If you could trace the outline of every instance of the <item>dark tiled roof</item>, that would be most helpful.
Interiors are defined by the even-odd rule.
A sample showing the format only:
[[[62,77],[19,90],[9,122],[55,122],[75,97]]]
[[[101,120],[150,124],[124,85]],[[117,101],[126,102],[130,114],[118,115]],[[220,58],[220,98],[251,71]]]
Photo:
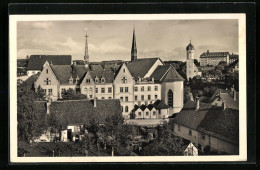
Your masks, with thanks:
[[[214,93],[210,99],[210,102],[213,102],[217,96],[219,96],[220,91],[222,93],[228,93],[228,91],[223,89],[217,89]]]
[[[34,82],[38,79],[39,75],[39,73],[36,74],[31,76],[22,83],[22,85],[28,86],[28,87],[33,89],[34,87]]]
[[[94,107],[93,100],[63,101],[52,102],[50,106],[50,114],[56,114],[60,123],[61,123],[63,127],[65,127],[69,124],[71,124],[87,122],[91,121],[93,119],[98,122],[100,123],[104,123],[107,117],[114,115],[116,116],[120,116],[122,115],[120,101],[116,99],[108,99],[106,100],[97,100],[96,107]]]
[[[114,73],[112,69],[111,68],[103,69],[105,68],[101,65],[90,65],[89,69],[84,66],[86,65],[51,65],[51,67],[59,81],[62,83],[60,84],[65,84],[69,83],[70,76],[71,77],[74,79],[76,79],[77,75],[79,78],[79,82],[80,84],[82,80],[87,72],[89,71],[92,77],[93,78],[98,77],[99,79],[99,81],[102,76],[105,78],[105,82],[108,83],[112,83],[114,79]]]
[[[141,105],[140,108],[143,112],[147,107],[146,105]]]
[[[143,78],[151,68],[154,64],[159,58],[143,58],[141,59],[137,59],[131,62],[127,63],[127,66],[129,70],[133,77],[134,77],[137,81],[138,77]]]
[[[133,112],[134,112],[139,109],[139,106],[138,105],[134,105],[134,107]]]
[[[194,46],[190,43],[186,48],[186,50],[194,50]]]
[[[28,61],[28,65],[27,69],[30,70],[41,70],[45,62],[48,61],[48,62],[53,64],[54,65],[71,65],[72,57],[71,55],[31,55]]]
[[[150,77],[150,78],[154,77],[154,80],[157,82],[169,82],[180,81],[184,81],[184,80],[175,69],[173,66],[167,65],[163,65],[165,66],[158,66],[155,70]]]
[[[239,60],[238,59],[234,61],[235,62],[230,63],[228,67],[230,68],[234,68],[235,66],[239,64]]]
[[[150,111],[154,108],[154,105],[153,104],[149,104],[147,107]]]
[[[181,125],[189,128],[194,129],[196,130],[200,124],[207,112],[210,107],[211,109],[212,105],[210,104],[200,102],[200,106],[199,110],[196,111],[195,109],[196,103],[195,101],[190,101],[186,103],[181,111],[179,112],[174,120],[174,122]]]
[[[164,102],[160,100],[156,100],[153,104],[154,106],[157,110],[160,109],[167,109],[170,107],[164,103]]]
[[[239,139],[239,111],[237,110],[231,109],[227,109],[223,112],[222,108],[210,108],[203,120],[201,122],[198,128],[198,130],[209,135],[214,136],[221,139],[226,140],[233,143],[238,144]]]
[[[239,55],[235,54],[231,54],[229,58],[232,59],[238,59],[239,57]]]
[[[214,58],[217,57],[227,57],[228,54],[229,56],[229,52],[205,52],[201,54],[200,57],[201,58],[214,57]]]

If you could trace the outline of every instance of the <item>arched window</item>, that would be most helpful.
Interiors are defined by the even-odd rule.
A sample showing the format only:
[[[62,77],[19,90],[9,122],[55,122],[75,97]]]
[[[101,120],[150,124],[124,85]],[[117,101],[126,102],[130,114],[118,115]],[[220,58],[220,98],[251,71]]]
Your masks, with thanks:
[[[173,107],[173,93],[171,89],[168,91],[168,105],[169,107]]]
[[[122,77],[121,82],[125,84],[126,82],[127,84],[127,78],[126,77]]]
[[[125,112],[128,112],[128,106],[125,106]]]
[[[85,87],[84,90],[87,94],[88,92],[88,88]]]

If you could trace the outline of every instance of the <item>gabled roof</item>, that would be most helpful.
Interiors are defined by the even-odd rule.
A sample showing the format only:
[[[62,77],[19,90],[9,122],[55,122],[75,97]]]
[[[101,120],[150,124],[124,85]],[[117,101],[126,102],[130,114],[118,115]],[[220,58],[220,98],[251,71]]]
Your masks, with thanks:
[[[137,81],[138,77],[143,78],[155,63],[158,59],[161,60],[158,58],[140,58],[142,59],[137,59],[131,62],[127,63],[127,67],[129,70],[132,76],[133,76]]]
[[[104,123],[108,117],[115,115],[116,116],[120,116],[122,115],[121,110],[120,101],[116,99],[108,99],[106,100],[96,100],[96,107],[94,107],[93,102],[95,101],[91,100],[75,100],[59,101],[51,102],[50,109],[50,114],[56,114],[58,119],[62,126],[63,127],[67,127],[68,124],[86,123],[93,120],[94,119],[99,123]],[[46,102],[35,102],[37,107],[38,108],[45,111],[46,113]]]
[[[217,57],[227,57],[228,54],[229,56],[229,52],[205,52],[201,54],[200,57],[201,58],[215,57],[213,58]]]
[[[22,83],[22,86],[28,86],[28,87],[33,89],[34,87],[34,83],[38,78],[40,73],[36,73],[38,74],[35,74],[31,76]]]
[[[160,109],[167,109],[170,107],[164,103],[164,102],[160,100],[156,100],[153,104],[154,106],[157,110]]]
[[[228,109],[229,108],[230,108],[238,110],[239,108],[239,102],[238,98],[235,102],[234,99],[229,93],[220,93],[220,97],[225,103]],[[237,95],[238,97],[238,92]]]
[[[180,81],[184,81],[184,80],[175,69],[173,66],[169,65],[165,65],[163,66],[158,66],[155,70],[150,77],[153,78],[154,76],[154,80],[157,82],[169,82]]]
[[[210,108],[203,120],[201,122],[198,128],[198,130],[209,135],[214,136],[221,139],[237,144],[238,144],[239,138],[238,140],[239,134],[239,111],[237,110],[231,109],[227,109],[223,111],[222,108]]]
[[[134,107],[133,112],[134,112],[140,108],[138,105],[134,105]]]
[[[239,59],[236,60],[230,64],[229,65],[228,67],[230,68],[234,68],[235,66],[239,65]]]
[[[50,65],[53,71],[57,78],[61,83],[62,84],[68,84],[69,82],[70,77],[72,77],[74,79],[79,78],[79,82],[77,83],[81,83],[86,73],[89,71],[92,78],[96,77],[99,79],[103,76],[105,79],[105,83],[112,83],[114,79],[114,73],[112,69],[110,68],[105,69],[100,65],[91,65],[89,66],[91,67],[87,68],[83,65]]]
[[[71,65],[72,57],[71,55],[31,55],[28,61],[28,65],[27,70],[41,70],[45,62],[48,61],[48,62],[53,64],[54,65]]]
[[[143,112],[147,107],[146,105],[141,105],[140,108]]]
[[[147,107],[150,111],[154,108],[155,108],[153,104],[149,104]]]
[[[197,111],[195,110],[196,102],[194,101],[190,101],[186,103],[183,108],[177,115],[174,120],[174,122],[181,125],[189,128],[194,129],[196,130],[200,124],[207,112],[209,108],[213,107],[212,106],[211,104],[207,104],[207,103],[200,102],[200,106],[198,110]]]

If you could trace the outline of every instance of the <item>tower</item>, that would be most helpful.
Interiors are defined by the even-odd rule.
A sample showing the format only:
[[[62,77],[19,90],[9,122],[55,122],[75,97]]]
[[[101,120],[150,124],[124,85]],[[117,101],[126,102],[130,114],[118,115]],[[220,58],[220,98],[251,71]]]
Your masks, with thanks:
[[[87,33],[85,37],[86,37],[85,48],[84,61],[86,67],[88,67],[89,61],[88,47],[88,41],[87,40],[88,36]]]
[[[191,43],[191,39],[190,42],[188,46],[186,48],[187,56],[187,60],[192,59],[194,59],[194,47]]]
[[[194,64],[194,47],[191,43],[191,39],[190,42],[188,46],[186,48],[187,59],[186,64],[186,75],[188,82],[189,80],[189,79],[194,77],[196,75],[195,70],[196,70],[196,66]]]
[[[136,40],[135,33],[135,29],[134,27],[133,34],[132,44],[131,53],[131,61],[133,61],[137,59],[137,53]]]

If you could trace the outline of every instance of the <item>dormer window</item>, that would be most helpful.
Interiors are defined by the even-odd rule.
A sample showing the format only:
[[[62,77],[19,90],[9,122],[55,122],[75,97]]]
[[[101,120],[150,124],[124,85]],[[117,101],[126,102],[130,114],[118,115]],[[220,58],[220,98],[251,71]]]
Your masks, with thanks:
[[[95,79],[96,84],[97,82],[98,84],[98,80],[99,81],[97,77]]]
[[[51,85],[51,80],[48,78],[47,78],[44,80],[44,84],[47,85]]]
[[[74,78],[70,77],[69,82],[71,84],[73,84],[73,79]]]
[[[104,83],[105,83],[105,78],[103,77],[101,77],[101,82]]]
[[[121,82],[124,84],[128,83],[127,82],[127,78],[126,77],[122,77]]]
[[[125,69],[123,69],[124,74],[125,73]]]
[[[46,74],[48,74],[48,69],[46,69]]]

